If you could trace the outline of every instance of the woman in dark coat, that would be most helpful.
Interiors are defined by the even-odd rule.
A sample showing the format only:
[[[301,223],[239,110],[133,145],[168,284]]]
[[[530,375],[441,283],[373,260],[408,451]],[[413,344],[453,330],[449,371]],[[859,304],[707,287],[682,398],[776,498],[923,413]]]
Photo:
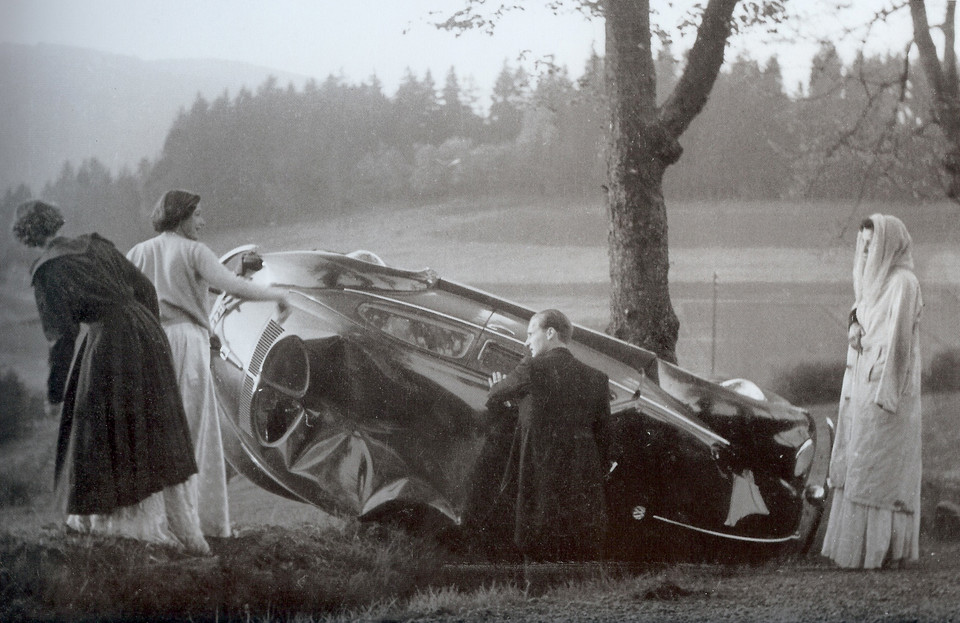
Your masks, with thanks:
[[[159,323],[157,298],[152,284],[107,240],[94,233],[72,238],[54,237],[64,221],[57,207],[34,200],[17,207],[13,233],[23,245],[45,249],[32,268],[32,284],[44,332],[51,343],[47,392],[50,403],[62,403],[56,462],[57,491],[65,498],[69,526],[82,531],[115,535],[180,546],[195,554],[209,554],[209,548],[200,530],[196,507],[191,508],[184,484],[197,470],[188,429],[177,386],[167,340]]]

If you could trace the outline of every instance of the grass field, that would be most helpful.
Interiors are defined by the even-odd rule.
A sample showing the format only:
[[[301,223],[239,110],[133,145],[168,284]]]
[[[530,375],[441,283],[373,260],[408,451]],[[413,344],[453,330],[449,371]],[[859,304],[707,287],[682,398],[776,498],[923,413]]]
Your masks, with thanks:
[[[768,386],[774,376],[800,362],[841,360],[845,352],[845,319],[852,299],[851,260],[857,226],[862,217],[877,211],[900,215],[913,231],[917,269],[923,288],[925,305],[921,336],[926,361],[939,351],[960,347],[960,210],[950,204],[911,207],[880,205],[855,206],[783,203],[681,203],[670,206],[671,295],[681,325],[677,349],[681,364],[700,373],[746,377]],[[210,238],[211,246],[221,252],[241,243],[256,242],[265,249],[316,248],[345,251],[362,248],[377,252],[391,265],[408,268],[434,267],[442,277],[479,287],[535,309],[554,307],[567,311],[576,322],[601,330],[609,321],[609,265],[606,250],[606,220],[601,205],[537,205],[488,202],[475,205],[462,202],[415,208],[400,207],[318,223],[280,225],[265,231],[229,230]],[[714,334],[714,291],[717,298]]]
[[[949,203],[920,206],[865,205],[855,206],[809,203],[700,203],[670,204],[671,295],[681,325],[677,350],[681,364],[699,373],[748,378],[768,387],[776,376],[800,362],[835,361],[843,358],[845,318],[852,298],[850,275],[853,243],[860,218],[874,212],[894,213],[903,218],[914,236],[916,265],[926,301],[921,336],[925,361],[942,350],[960,348],[960,210]],[[461,201],[420,207],[391,205],[352,215],[306,223],[279,224],[265,229],[228,228],[204,238],[218,254],[251,241],[266,250],[313,248],[346,251],[363,248],[379,253],[389,264],[406,268],[434,267],[444,278],[479,287],[535,309],[556,307],[566,311],[576,322],[602,330],[609,320],[609,267],[606,250],[606,219],[601,205]],[[33,386],[41,386],[45,373],[45,345],[36,319],[26,271],[7,268],[0,292],[0,365],[19,369]],[[209,205],[207,220],[225,220]]]

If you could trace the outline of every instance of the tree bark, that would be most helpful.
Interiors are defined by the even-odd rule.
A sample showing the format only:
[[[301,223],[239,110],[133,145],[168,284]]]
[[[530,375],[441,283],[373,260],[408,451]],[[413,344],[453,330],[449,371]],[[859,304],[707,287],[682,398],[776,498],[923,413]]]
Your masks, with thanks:
[[[945,177],[946,196],[960,203],[960,83],[957,72],[957,58],[955,46],[956,10],[956,0],[950,0],[947,4],[944,22],[940,27],[944,34],[945,42],[942,66],[931,34],[924,0],[910,0],[909,4],[913,23],[914,35],[922,67],[933,92],[934,109],[933,114],[946,139],[946,149],[940,165]]]
[[[608,236],[611,285],[611,322],[607,331],[614,336],[652,351],[665,360],[675,362],[679,322],[670,300],[668,280],[669,267],[667,214],[662,189],[665,170],[680,158],[682,151],[678,138],[704,106],[722,65],[725,43],[730,34],[731,17],[738,0],[710,0],[703,14],[703,20],[683,74],[663,107],[656,106],[656,80],[651,42],[649,0],[606,0],[603,5],[606,27],[605,66],[610,116],[607,201],[609,222]]]

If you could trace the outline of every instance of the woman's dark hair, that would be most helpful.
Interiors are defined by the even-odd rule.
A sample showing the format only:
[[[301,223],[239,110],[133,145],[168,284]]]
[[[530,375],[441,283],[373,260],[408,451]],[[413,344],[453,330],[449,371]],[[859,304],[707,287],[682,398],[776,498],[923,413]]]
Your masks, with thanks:
[[[866,229],[873,230],[875,226],[871,218],[865,218],[861,223],[859,229],[862,230]]]
[[[38,247],[42,246],[57,233],[64,223],[63,216],[57,207],[39,200],[32,200],[19,205],[16,209],[12,230],[14,237],[22,244],[29,247]]]
[[[185,220],[191,216],[196,209],[200,201],[200,196],[185,190],[172,190],[165,192],[152,211],[151,220],[155,231],[162,232],[174,230]]]

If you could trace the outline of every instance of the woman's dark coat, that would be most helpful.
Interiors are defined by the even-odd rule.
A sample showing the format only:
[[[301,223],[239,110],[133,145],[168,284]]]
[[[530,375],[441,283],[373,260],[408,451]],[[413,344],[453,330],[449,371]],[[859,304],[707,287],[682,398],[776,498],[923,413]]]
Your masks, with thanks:
[[[176,382],[168,342],[159,322],[157,296],[151,283],[107,240],[94,233],[73,239],[55,238],[33,268],[32,283],[44,332],[51,342],[47,398],[54,403],[63,402],[57,449],[56,474],[58,486],[67,489],[67,512],[74,514],[105,514],[136,503],[165,487],[182,482],[197,471],[190,436]]]
[[[519,423],[514,451],[519,451],[514,539],[523,554],[530,560],[595,560],[601,556],[606,523],[606,513],[603,481],[610,412],[608,379],[606,375],[576,360],[567,348],[555,348],[536,357],[524,359],[512,373],[491,388],[487,404],[490,410],[502,410],[505,403],[519,404]]]

